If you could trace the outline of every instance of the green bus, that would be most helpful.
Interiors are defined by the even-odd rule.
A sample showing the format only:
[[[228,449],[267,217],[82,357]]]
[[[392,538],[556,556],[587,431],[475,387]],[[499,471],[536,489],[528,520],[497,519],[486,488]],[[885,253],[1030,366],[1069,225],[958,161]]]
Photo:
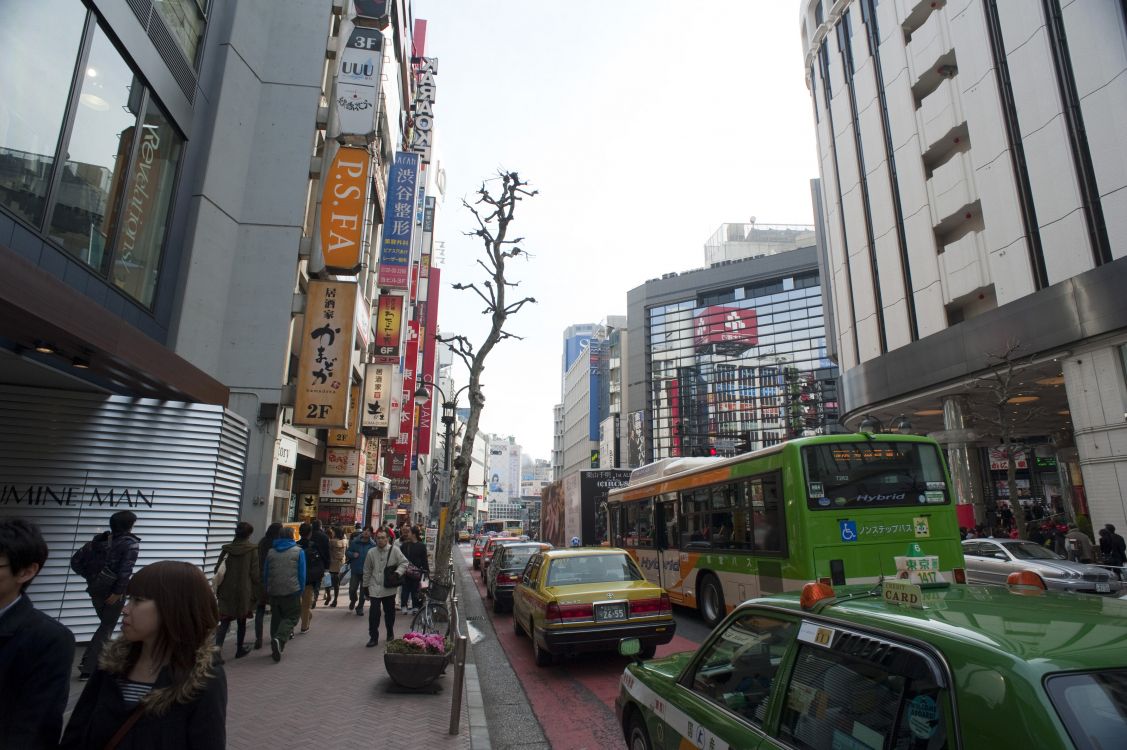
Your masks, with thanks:
[[[673,602],[697,609],[711,626],[742,601],[762,595],[798,590],[807,582],[820,579],[833,584],[878,582],[882,577],[904,577],[918,583],[966,580],[954,496],[940,447],[933,439],[908,435],[859,433],[800,438],[732,458],[671,458],[632,471],[629,485],[609,492],[607,505],[611,544],[629,550],[648,579],[664,588]]]

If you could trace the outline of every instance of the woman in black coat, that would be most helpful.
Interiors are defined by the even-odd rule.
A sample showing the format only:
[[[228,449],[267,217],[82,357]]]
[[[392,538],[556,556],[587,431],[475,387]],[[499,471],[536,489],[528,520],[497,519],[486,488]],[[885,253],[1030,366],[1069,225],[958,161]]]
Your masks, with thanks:
[[[102,750],[117,736],[119,750],[150,748],[197,750],[220,750],[226,746],[225,724],[227,693],[224,671],[214,663],[213,637],[218,618],[217,605],[206,578],[198,568],[186,562],[162,561],[148,565],[133,576],[128,587],[121,637],[103,649],[97,670],[86,685],[70,719],[59,748],[66,750]]]

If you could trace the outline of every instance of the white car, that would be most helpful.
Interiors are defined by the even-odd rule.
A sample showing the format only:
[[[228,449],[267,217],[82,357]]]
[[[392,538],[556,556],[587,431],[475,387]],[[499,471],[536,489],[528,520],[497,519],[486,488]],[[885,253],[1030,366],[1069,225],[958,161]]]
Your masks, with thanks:
[[[1005,585],[1008,574],[1020,571],[1031,571],[1039,575],[1049,589],[1065,591],[1120,595],[1123,584],[1114,573],[1103,567],[1070,561],[1049,549],[1027,540],[981,538],[964,540],[962,544],[966,563],[965,567],[968,583],[980,583]]]

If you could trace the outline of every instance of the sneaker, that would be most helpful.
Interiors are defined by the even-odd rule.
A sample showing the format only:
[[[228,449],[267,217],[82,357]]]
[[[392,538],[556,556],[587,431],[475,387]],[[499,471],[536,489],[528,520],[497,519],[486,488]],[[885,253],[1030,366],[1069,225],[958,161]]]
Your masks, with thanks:
[[[257,650],[261,649],[263,646],[263,641],[261,638],[257,638],[254,643],[254,649]]]
[[[357,608],[356,611],[356,615],[359,616],[363,616],[364,612],[363,608]]]
[[[251,653],[252,649],[248,647],[243,646],[238,648],[236,652],[235,657],[237,659],[243,658]]]
[[[348,608],[351,611],[355,609],[355,602],[350,602]]]
[[[330,603],[328,603],[330,608],[336,608],[337,606],[337,602],[338,601],[334,600]]]
[[[370,638],[366,645],[366,647],[370,648],[375,646],[378,645],[378,639]]]
[[[276,638],[271,639],[271,653],[272,657],[275,662],[280,662],[281,656],[281,642]]]

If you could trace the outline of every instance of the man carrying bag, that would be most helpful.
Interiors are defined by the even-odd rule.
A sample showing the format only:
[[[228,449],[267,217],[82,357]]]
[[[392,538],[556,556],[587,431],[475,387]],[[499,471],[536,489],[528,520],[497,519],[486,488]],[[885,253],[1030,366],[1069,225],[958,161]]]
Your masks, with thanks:
[[[381,612],[385,621],[386,636],[388,641],[394,640],[395,599],[396,591],[408,566],[408,561],[399,548],[390,544],[387,531],[382,529],[376,532],[376,547],[368,552],[364,562],[363,575],[363,585],[370,599],[369,618],[369,640],[366,647],[375,647],[378,643]]]

